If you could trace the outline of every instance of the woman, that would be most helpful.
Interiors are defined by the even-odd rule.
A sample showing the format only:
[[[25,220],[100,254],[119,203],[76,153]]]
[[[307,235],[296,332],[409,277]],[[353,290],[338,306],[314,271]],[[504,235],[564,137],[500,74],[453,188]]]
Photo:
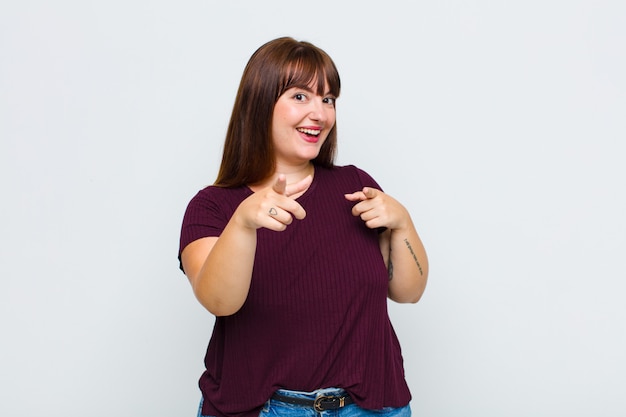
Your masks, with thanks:
[[[277,412],[304,415],[334,410],[343,416],[371,414],[410,415],[410,393],[405,381],[401,350],[387,313],[387,297],[398,302],[418,302],[424,290],[429,271],[425,251],[406,208],[385,193],[367,173],[353,166],[338,167],[333,164],[337,139],[334,104],[340,92],[340,77],[330,57],[314,45],[281,37],[262,46],[251,56],[241,80],[226,137],[222,162],[215,184],[200,191],[189,203],[182,226],[179,259],[199,302],[217,318],[205,359],[206,369],[199,382],[203,398],[198,416],[258,416]]]

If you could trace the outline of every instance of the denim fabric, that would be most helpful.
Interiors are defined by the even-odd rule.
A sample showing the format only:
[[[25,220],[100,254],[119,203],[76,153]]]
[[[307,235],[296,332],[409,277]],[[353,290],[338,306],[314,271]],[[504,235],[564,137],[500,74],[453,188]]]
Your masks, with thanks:
[[[371,410],[363,409],[354,404],[350,404],[340,409],[317,412],[312,408],[298,405],[291,404],[275,400],[269,400],[265,405],[258,417],[411,417],[411,412],[410,405],[398,408],[387,407],[380,410]],[[278,390],[278,393],[287,396],[298,398],[314,399],[319,395],[341,396],[345,394],[344,389],[335,388],[319,389],[312,392],[304,392],[285,390]]]
[[[202,415],[203,398],[201,398],[198,410],[197,417],[212,417],[210,416],[206,416]]]
[[[411,417],[411,410],[410,405],[398,408],[388,407],[378,410],[369,410],[360,408],[355,404],[351,404],[337,410],[330,410],[319,413],[312,408],[286,403],[274,400],[268,400],[260,413],[259,417]],[[320,395],[341,396],[345,394],[344,389],[334,388],[322,389],[311,392],[304,392],[285,390],[278,390],[277,392],[283,395],[297,398],[314,399]],[[213,417],[202,415],[202,410],[203,400],[201,397],[197,417]]]

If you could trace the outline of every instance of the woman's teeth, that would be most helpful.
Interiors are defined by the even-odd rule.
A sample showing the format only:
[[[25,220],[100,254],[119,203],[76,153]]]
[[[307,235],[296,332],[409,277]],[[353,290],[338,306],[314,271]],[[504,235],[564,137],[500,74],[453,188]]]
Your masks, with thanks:
[[[321,131],[319,130],[310,129],[302,128],[297,128],[297,130],[308,135],[314,136],[318,136],[319,135]]]

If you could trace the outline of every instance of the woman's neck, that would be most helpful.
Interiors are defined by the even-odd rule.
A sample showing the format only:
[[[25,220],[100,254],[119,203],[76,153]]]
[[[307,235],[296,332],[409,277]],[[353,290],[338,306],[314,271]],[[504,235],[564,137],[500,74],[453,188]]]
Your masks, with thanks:
[[[305,178],[310,175],[313,176],[314,174],[314,165],[310,162],[306,164],[301,166],[282,166],[278,165],[273,176],[272,177],[272,181],[275,181],[278,175],[283,174],[287,180],[287,184],[291,184],[299,182]]]
[[[273,175],[268,180],[255,184],[250,184],[249,187],[252,191],[256,192],[262,189],[272,185],[275,183],[279,175],[285,175],[286,179],[287,185],[294,184],[302,180],[308,176],[314,176],[314,171],[315,171],[313,163],[310,162],[301,166],[284,166],[278,165]]]

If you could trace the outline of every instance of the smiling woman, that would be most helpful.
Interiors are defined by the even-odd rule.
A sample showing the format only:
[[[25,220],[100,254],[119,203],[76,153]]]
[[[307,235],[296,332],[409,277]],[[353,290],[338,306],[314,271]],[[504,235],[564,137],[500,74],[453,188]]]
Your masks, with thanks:
[[[301,89],[298,95],[294,94],[293,101],[314,95],[325,96],[327,102],[332,99],[334,110],[334,99],[340,95],[340,80],[338,72],[331,58],[323,51],[306,42],[297,42],[289,38],[279,38],[258,49],[251,57],[243,73],[226,137],[222,162],[215,185],[227,187],[239,186],[257,183],[269,179],[276,171],[273,149],[273,142],[270,138],[275,104],[290,89]],[[331,124],[324,144],[312,161],[318,165],[329,167],[333,165],[337,144],[336,127]]]
[[[264,416],[276,412],[297,416],[336,409],[340,416],[405,416],[410,414],[410,393],[405,380],[401,350],[387,313],[387,298],[400,302],[418,302],[425,288],[428,272],[427,256],[407,209],[385,193],[367,173],[355,166],[334,166],[337,137],[335,104],[340,92],[340,79],[334,64],[325,52],[309,43],[281,37],[262,46],[252,56],[244,72],[226,136],[222,164],[215,184],[199,191],[189,204],[183,220],[179,252],[180,266],[189,279],[198,301],[217,318],[205,359],[206,369],[200,379],[202,401],[198,416]]]
[[[272,142],[276,164],[276,171],[281,172],[289,172],[291,166],[295,167],[299,166],[303,167],[310,166],[310,161],[315,159],[320,151],[335,123],[335,97],[327,91],[324,95],[315,94],[310,87],[292,87],[283,93],[275,104],[272,122]]]

